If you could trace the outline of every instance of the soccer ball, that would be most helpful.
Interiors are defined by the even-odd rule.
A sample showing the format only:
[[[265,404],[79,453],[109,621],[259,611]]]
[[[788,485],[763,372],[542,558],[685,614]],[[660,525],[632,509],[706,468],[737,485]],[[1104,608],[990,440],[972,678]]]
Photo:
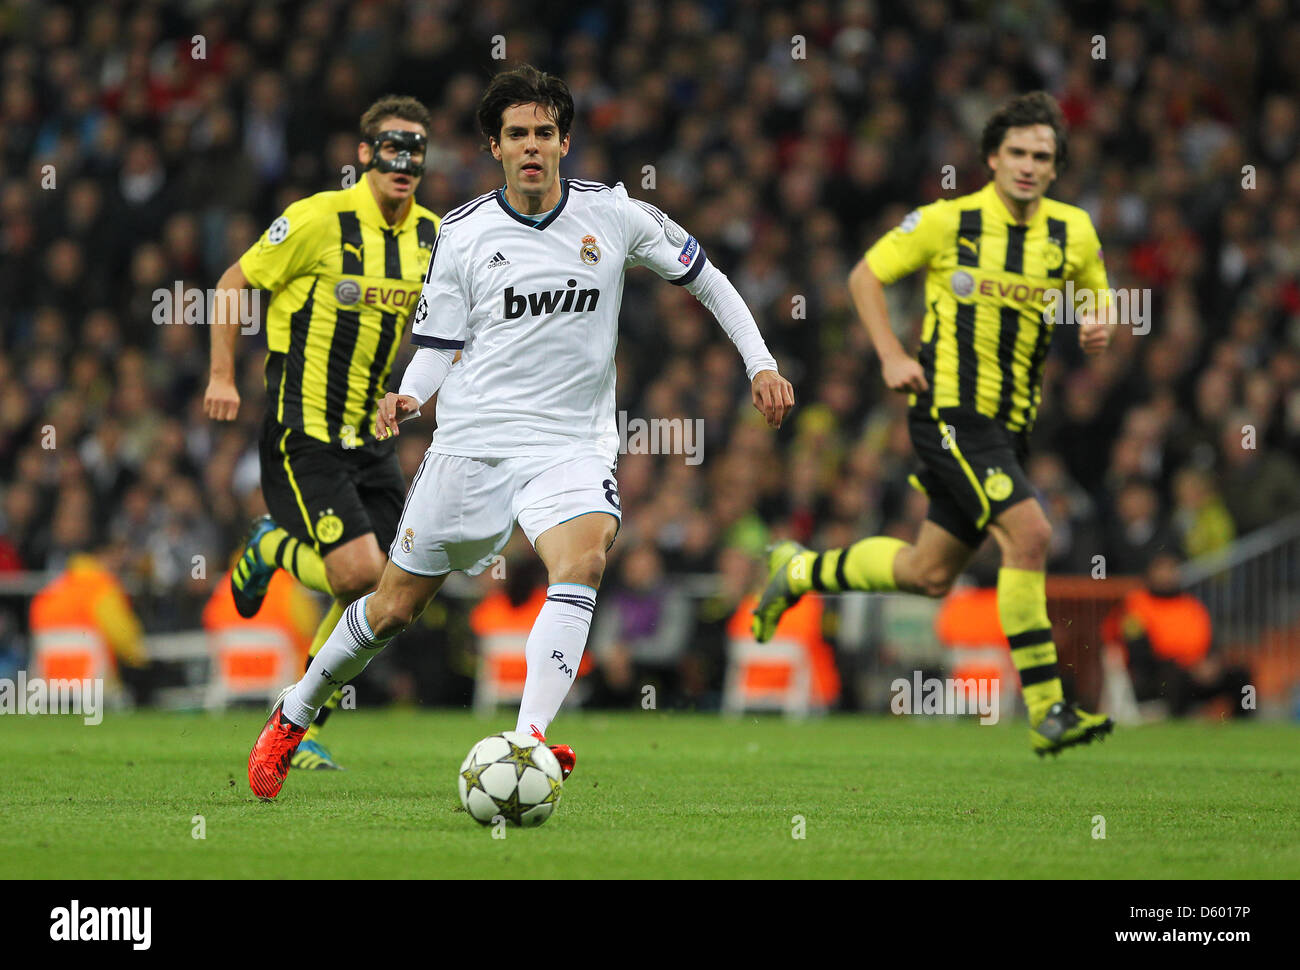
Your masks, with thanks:
[[[540,825],[552,814],[561,796],[562,774],[559,762],[547,746],[531,736],[516,731],[506,731],[483,739],[473,746],[461,766],[458,778],[460,801],[470,816],[483,825],[492,824],[498,817],[515,826],[530,827]]]

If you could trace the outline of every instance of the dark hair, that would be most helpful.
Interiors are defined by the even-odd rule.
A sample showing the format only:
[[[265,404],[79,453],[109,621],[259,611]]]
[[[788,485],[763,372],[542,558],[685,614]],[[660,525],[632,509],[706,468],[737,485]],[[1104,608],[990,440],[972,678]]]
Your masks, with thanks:
[[[370,140],[381,130],[380,123],[387,118],[397,118],[422,125],[427,133],[430,129],[431,117],[426,107],[414,97],[395,95],[385,95],[368,107],[360,119],[360,129],[363,140]]]
[[[1043,124],[1050,126],[1056,135],[1055,165],[1058,171],[1064,171],[1067,155],[1067,132],[1063,114],[1057,101],[1045,91],[1034,91],[1013,98],[1006,102],[990,117],[983,130],[981,141],[981,157],[987,165],[988,156],[997,153],[1009,128]]]
[[[477,120],[485,138],[500,140],[504,110],[515,105],[535,103],[548,110],[557,125],[561,139],[568,135],[572,125],[574,114],[573,98],[565,82],[557,76],[545,73],[530,65],[524,65],[518,68],[495,75],[484,92],[477,111]]]

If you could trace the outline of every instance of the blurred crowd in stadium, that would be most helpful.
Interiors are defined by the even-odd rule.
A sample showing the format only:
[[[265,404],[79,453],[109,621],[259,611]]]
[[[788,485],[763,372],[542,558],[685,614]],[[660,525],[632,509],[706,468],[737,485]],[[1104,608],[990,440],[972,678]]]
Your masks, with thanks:
[[[690,295],[643,272],[628,277],[618,358],[620,407],[631,417],[703,419],[704,459],[627,454],[617,469],[627,517],[607,574],[603,641],[629,641],[660,612],[685,632],[680,642],[717,643],[772,531],[825,547],[882,531],[909,538],[924,514],[924,500],[905,485],[911,462],[902,398],[883,391],[877,362],[850,305],[845,277],[867,246],[917,204],[977,189],[987,178],[976,148],[984,118],[1011,93],[1042,87],[1059,97],[1070,124],[1070,163],[1050,194],[1088,209],[1103,241],[1112,286],[1150,289],[1150,328],[1122,327],[1111,353],[1085,362],[1066,327],[1056,334],[1030,470],[1055,526],[1050,570],[1087,573],[1105,555],[1109,574],[1140,573],[1158,548],[1201,556],[1300,508],[1300,109],[1300,28],[1283,0],[1246,4],[1113,2],[1076,6],[1043,0],[987,5],[927,0],[901,5],[861,1],[531,4],[527,24],[502,0],[100,3],[0,2],[0,570],[59,570],[76,550],[93,550],[127,583],[147,631],[192,628],[251,517],[261,511],[256,454],[265,335],[241,336],[243,406],[237,424],[217,426],[203,416],[208,330],[175,317],[159,324],[154,293],[177,285],[207,289],[291,200],[340,184],[356,158],[358,117],[374,97],[391,91],[421,97],[435,117],[420,200],[438,213],[501,183],[501,167],[483,152],[472,116],[501,34],[508,64],[531,61],[566,78],[578,103],[573,145],[561,173],[625,184],[688,228],[746,298],[798,396],[795,417],[775,435],[753,414],[738,354]],[[920,276],[889,290],[892,319],[910,328],[921,316]],[[673,578],[700,572],[723,576],[712,599],[680,605]],[[408,477],[427,442],[427,422],[398,441]]]

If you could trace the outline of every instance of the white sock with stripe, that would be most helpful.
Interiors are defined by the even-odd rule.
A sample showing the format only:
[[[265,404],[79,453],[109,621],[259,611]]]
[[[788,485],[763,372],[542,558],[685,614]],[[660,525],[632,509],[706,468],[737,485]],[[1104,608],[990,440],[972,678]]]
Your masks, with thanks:
[[[365,616],[365,604],[373,592],[355,601],[346,608],[341,619],[313,659],[305,674],[283,702],[283,715],[294,724],[305,727],[312,723],[320,709],[335,691],[357,677],[392,637],[379,640],[373,636]]]
[[[596,590],[588,586],[574,583],[556,583],[548,587],[546,600],[533,626],[526,644],[527,673],[516,730],[524,734],[544,733],[557,713],[575,678],[585,649],[595,605]]]

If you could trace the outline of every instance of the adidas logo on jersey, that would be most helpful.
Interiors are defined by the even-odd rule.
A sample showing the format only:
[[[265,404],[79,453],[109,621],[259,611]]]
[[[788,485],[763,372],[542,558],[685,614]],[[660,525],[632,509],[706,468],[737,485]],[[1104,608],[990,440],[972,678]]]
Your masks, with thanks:
[[[513,287],[507,287],[504,293],[504,315],[506,319],[518,319],[528,312],[533,316],[547,315],[557,312],[583,312],[596,309],[600,293],[598,289],[575,289],[577,282],[574,278],[566,281],[568,288],[529,294],[516,294]]]
[[[511,265],[510,261],[498,250],[486,263],[486,268],[491,269]]]

